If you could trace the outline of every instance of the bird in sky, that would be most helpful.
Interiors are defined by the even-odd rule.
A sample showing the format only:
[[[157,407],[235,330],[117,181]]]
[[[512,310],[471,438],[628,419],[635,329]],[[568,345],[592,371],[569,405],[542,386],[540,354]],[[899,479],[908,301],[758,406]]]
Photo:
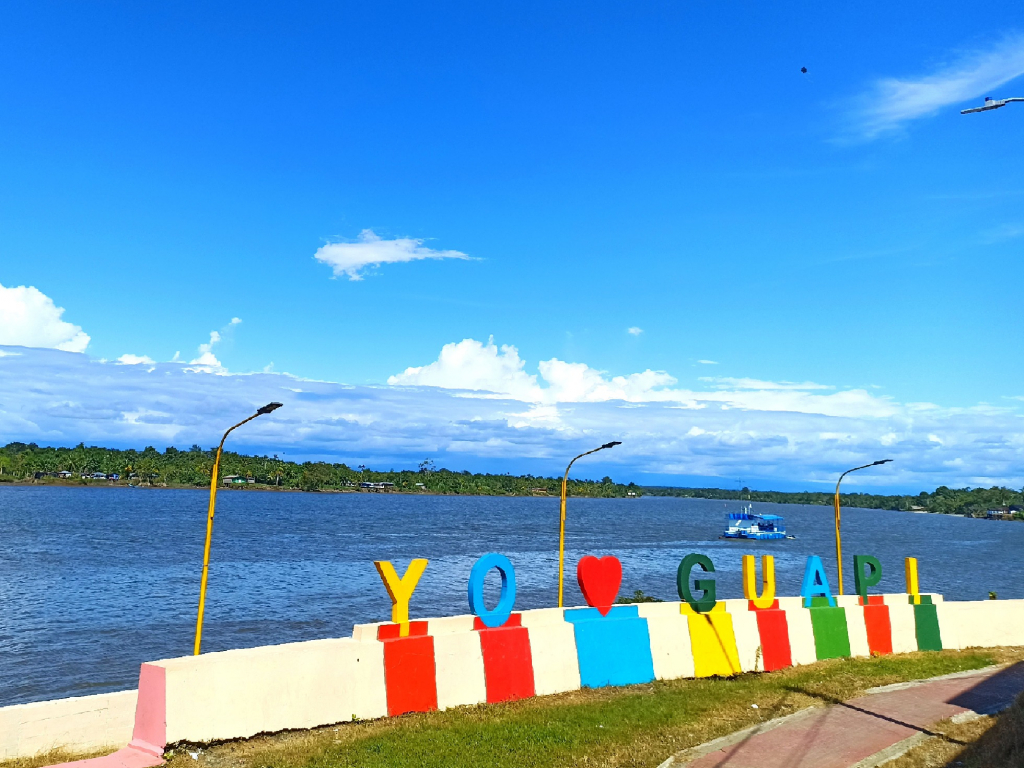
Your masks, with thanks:
[[[985,97],[984,106],[961,110],[961,114],[966,114],[987,111],[1002,107],[1011,102],[1017,102],[1024,101],[1024,97],[1015,97],[995,100],[990,97]]]
[[[800,71],[805,74],[808,72],[807,68],[802,66]]]

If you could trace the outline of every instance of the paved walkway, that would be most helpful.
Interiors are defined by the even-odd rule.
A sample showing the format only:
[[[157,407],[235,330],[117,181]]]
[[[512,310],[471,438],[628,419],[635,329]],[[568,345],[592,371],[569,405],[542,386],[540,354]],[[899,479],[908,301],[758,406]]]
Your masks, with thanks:
[[[1011,666],[945,677],[917,683],[890,686],[824,709],[812,709],[786,719],[774,727],[770,724],[749,730],[737,741],[728,737],[701,749],[680,753],[668,765],[692,768],[849,768],[911,737],[933,734],[928,728],[941,720],[971,711],[986,714],[1002,711],[1024,688],[1024,662]]]

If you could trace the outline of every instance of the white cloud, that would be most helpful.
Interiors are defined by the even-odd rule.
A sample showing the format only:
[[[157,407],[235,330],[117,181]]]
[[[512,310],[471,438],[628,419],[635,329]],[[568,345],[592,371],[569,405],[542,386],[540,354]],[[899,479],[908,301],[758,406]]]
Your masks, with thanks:
[[[634,336],[638,336],[643,333],[643,329],[636,326],[632,326],[627,329],[627,333]]]
[[[50,348],[73,352],[84,352],[91,338],[79,327],[61,319],[65,309],[57,307],[51,299],[34,287],[22,286],[7,288],[0,284],[0,344],[17,346]]]
[[[1007,223],[983,232],[981,236],[982,241],[986,244],[995,244],[1015,239],[1024,235],[1024,225],[1017,223]]]
[[[1024,35],[1007,36],[989,49],[966,52],[947,63],[940,65],[932,73],[910,78],[884,78],[875,82],[869,90],[858,99],[852,115],[855,132],[862,138],[871,139],[898,129],[912,120],[933,115],[941,109],[989,95],[998,98],[999,94],[994,91],[1024,73]]]
[[[720,364],[716,361],[705,359],[696,360],[698,364],[707,365],[716,365]]]
[[[286,406],[232,434],[232,448],[243,452],[284,453],[290,458],[321,458],[380,467],[414,466],[426,455],[453,469],[484,465],[494,471],[559,473],[564,459],[614,438],[624,444],[592,464],[596,471],[643,482],[644,474],[762,478],[801,483],[834,483],[836,471],[880,458],[894,458],[896,463],[854,480],[860,484],[900,485],[929,490],[938,486],[1024,485],[1024,405],[946,408],[875,398],[860,390],[728,389],[682,390],[667,373],[650,371],[615,378],[582,364],[550,359],[533,375],[515,348],[470,340],[447,346],[444,365],[422,366],[457,386],[462,383],[454,370],[509,390],[511,380],[520,394],[476,393],[436,386],[351,386],[272,373],[206,375],[199,367],[180,362],[145,366],[102,363],[85,355],[42,349],[0,348],[0,371],[0,433],[13,440],[72,445],[81,441],[118,446],[216,444],[224,428],[270,400]]]
[[[778,390],[815,390],[834,389],[834,387],[808,382],[799,383],[791,382],[774,382],[748,378],[714,377],[701,377],[701,381],[712,383],[717,387],[723,389]]]
[[[714,405],[724,408],[740,408],[767,411],[788,411],[839,416],[876,416],[892,413],[893,406],[888,398],[875,396],[862,389],[845,390],[825,395],[814,392],[834,388],[814,383],[773,382],[747,378],[701,378],[714,385],[712,392],[673,388],[678,381],[667,372],[648,370],[623,376],[606,377],[606,373],[582,363],[569,363],[556,358],[538,363],[539,376],[529,373],[515,346],[504,345],[499,349],[490,338],[486,344],[470,339],[444,346],[438,359],[428,365],[410,368],[388,379],[389,385],[440,387],[484,397],[509,396],[525,402],[546,404],[621,401],[632,403],[658,402],[673,403],[678,407],[699,409]]]
[[[360,234],[356,242],[329,243],[318,249],[314,255],[315,259],[332,267],[335,278],[346,274],[351,281],[363,280],[361,272],[365,267],[375,267],[385,263],[396,263],[427,259],[470,259],[467,254],[453,250],[436,250],[423,246],[424,240],[410,238],[382,239],[369,229],[365,229]]]
[[[144,355],[137,355],[128,353],[121,356],[116,360],[118,364],[126,365],[153,364],[155,361],[151,358]]]
[[[219,331],[210,331],[209,342],[199,345],[198,350],[199,356],[189,362],[191,366],[196,366],[196,370],[206,372],[225,373],[226,369],[213,352],[214,346],[224,341],[226,337],[231,339],[234,327],[242,323],[241,318],[234,317]],[[172,362],[178,361],[180,353],[176,352]]]
[[[388,384],[403,386],[429,386],[450,389],[472,390],[511,395],[519,399],[530,401],[536,399],[537,377],[524,372],[525,363],[519,357],[516,347],[504,344],[499,350],[493,342],[493,336],[486,344],[470,339],[444,345],[437,361],[425,366],[408,368],[402,373],[389,377]]]
[[[211,331],[210,335],[210,339],[208,343],[202,344],[198,346],[199,357],[190,361],[191,365],[209,369],[219,369],[223,368],[222,364],[212,352],[214,345],[220,342],[222,337],[218,331]]]

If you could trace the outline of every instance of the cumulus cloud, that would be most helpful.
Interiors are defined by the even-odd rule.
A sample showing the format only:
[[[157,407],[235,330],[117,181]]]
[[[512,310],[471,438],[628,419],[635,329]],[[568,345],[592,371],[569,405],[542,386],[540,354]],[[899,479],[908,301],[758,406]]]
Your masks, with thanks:
[[[31,285],[7,288],[0,284],[0,344],[21,346],[50,348],[73,352],[84,352],[90,340],[90,336],[83,332],[82,328],[62,320],[64,309],[56,306],[50,298]]]
[[[125,365],[153,364],[155,361],[151,358],[145,355],[137,355],[128,353],[121,356],[117,359],[117,363]]]
[[[190,365],[197,366],[198,370],[209,372],[224,372],[224,367],[213,352],[214,346],[222,341],[225,333],[229,333],[233,327],[241,323],[241,318],[233,317],[229,323],[220,331],[211,331],[208,343],[200,344],[198,348],[199,356],[190,361]],[[176,353],[174,358],[175,362],[180,355]]]
[[[899,129],[913,120],[934,115],[941,109],[989,95],[998,96],[993,91],[1024,73],[1024,35],[1006,36],[988,49],[963,52],[951,60],[938,66],[933,72],[909,78],[884,78],[877,81],[857,99],[851,114],[854,130],[861,138],[872,139]]]
[[[368,267],[374,267],[387,263],[398,263],[426,259],[470,259],[467,254],[453,250],[436,250],[423,246],[424,240],[408,238],[383,239],[369,229],[364,229],[355,242],[328,243],[317,250],[314,255],[315,259],[330,266],[336,278],[345,275],[352,281],[363,280],[362,270]]]
[[[496,470],[558,472],[565,458],[614,438],[624,444],[601,460],[613,476],[644,481],[645,474],[782,479],[791,482],[834,482],[836,471],[884,456],[896,462],[856,482],[930,489],[940,485],[1024,485],[1024,405],[946,408],[873,397],[860,390],[780,389],[684,389],[666,372],[649,371],[615,378],[582,364],[548,359],[532,375],[515,348],[468,340],[448,346],[436,362],[413,370],[455,386],[410,385],[408,371],[395,378],[402,386],[367,387],[306,380],[278,372],[210,375],[185,362],[126,365],[100,362],[85,355],[42,349],[0,348],[0,432],[11,439],[73,445],[81,441],[119,446],[216,444],[224,424],[271,400],[286,406],[233,435],[235,449],[381,466],[414,466],[425,454],[452,468],[463,468],[470,459]],[[467,377],[493,391],[463,389]]]
[[[638,336],[643,333],[643,329],[636,326],[632,326],[627,329],[627,333],[634,336]]]
[[[504,345],[499,349],[491,337],[486,344],[470,339],[444,345],[437,361],[424,366],[408,368],[402,373],[389,377],[388,384],[402,386],[427,386],[451,389],[473,390],[512,396],[526,401],[535,400],[538,389],[537,376],[524,372],[525,362],[520,359],[517,348],[509,345]]]
[[[221,341],[221,334],[217,331],[211,331],[208,343],[201,344],[198,348],[199,356],[189,362],[191,365],[214,369],[219,369],[223,367],[221,363],[213,353],[213,346]]]
[[[702,378],[713,386],[710,392],[675,387],[677,379],[666,372],[652,370],[612,377],[583,363],[569,363],[556,358],[538,363],[539,376],[529,373],[515,346],[496,347],[492,337],[486,344],[472,339],[445,345],[436,361],[422,367],[412,367],[388,379],[389,385],[442,387],[478,397],[510,396],[523,401],[542,404],[621,401],[629,403],[664,402],[687,408],[741,408],[771,411],[789,411],[839,416],[862,415],[884,415],[892,412],[893,406],[887,398],[875,396],[862,389],[846,390],[825,395],[816,393],[833,387],[812,382],[774,382],[748,378]]]

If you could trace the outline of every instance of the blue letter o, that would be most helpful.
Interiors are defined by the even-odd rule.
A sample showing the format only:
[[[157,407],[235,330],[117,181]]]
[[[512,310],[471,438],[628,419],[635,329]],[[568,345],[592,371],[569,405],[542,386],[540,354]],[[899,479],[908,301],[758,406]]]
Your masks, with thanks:
[[[511,562],[503,554],[489,553],[481,557],[472,567],[468,584],[468,598],[471,611],[478,616],[486,627],[495,628],[504,625],[509,619],[515,602],[516,592],[515,572]],[[493,568],[497,568],[501,577],[501,590],[499,602],[491,612],[487,610],[484,603],[483,591],[485,576]]]

